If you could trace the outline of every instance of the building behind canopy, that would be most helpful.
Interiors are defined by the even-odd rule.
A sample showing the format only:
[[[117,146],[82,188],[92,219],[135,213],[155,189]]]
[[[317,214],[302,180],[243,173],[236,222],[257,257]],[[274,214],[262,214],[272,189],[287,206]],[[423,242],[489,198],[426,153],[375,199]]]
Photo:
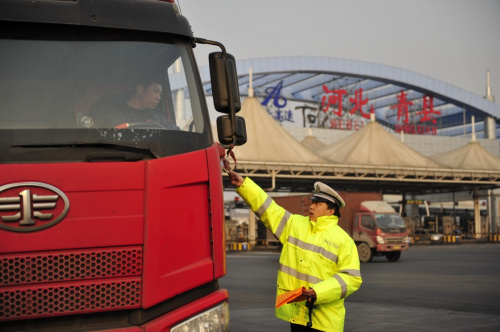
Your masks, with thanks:
[[[408,134],[417,134],[447,136],[470,136],[472,132],[472,117],[475,117],[475,131],[478,138],[496,139],[500,133],[500,105],[495,104],[488,81],[488,74],[485,72],[485,96],[479,96],[434,78],[399,68],[378,64],[344,59],[320,57],[277,57],[242,60],[237,61],[240,94],[247,97],[251,70],[254,94],[280,122],[287,126],[292,111],[296,126],[347,130],[349,126],[358,127],[369,121],[371,111],[375,113],[376,121],[396,132],[404,132]],[[210,75],[207,67],[200,68],[206,94],[211,95]]]
[[[430,197],[435,201],[484,200],[489,206],[492,225],[498,221],[498,201],[492,191],[500,186],[499,173],[494,159],[499,157],[500,106],[495,104],[489,83],[489,74],[485,75],[486,95],[478,96],[433,78],[399,68],[353,60],[319,57],[281,57],[243,60],[237,62],[239,90],[243,100],[250,94],[256,98],[279,127],[295,138],[296,142],[288,145],[289,139],[283,140],[283,132],[275,127],[259,132],[259,143],[249,141],[247,146],[241,147],[241,159],[244,173],[257,178],[267,188],[275,190],[301,191],[311,186],[312,181],[321,178],[332,182],[343,189],[378,190],[388,193],[398,192],[413,198]],[[460,161],[460,155],[465,153],[472,141],[484,150],[471,155],[482,156],[480,160],[488,160],[488,167],[477,159],[474,167]],[[200,68],[207,97],[212,94],[208,68]],[[252,149],[277,150],[269,157],[248,154]],[[304,146],[313,152],[315,156],[300,152]],[[316,155],[328,161],[323,164],[316,159]],[[254,117],[245,110],[245,118]],[[370,122],[373,115],[375,123]]]

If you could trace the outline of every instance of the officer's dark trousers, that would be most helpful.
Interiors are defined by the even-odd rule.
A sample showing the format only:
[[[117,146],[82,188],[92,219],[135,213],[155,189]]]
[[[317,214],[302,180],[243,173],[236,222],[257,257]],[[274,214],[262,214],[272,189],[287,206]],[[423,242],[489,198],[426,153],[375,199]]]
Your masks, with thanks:
[[[301,325],[299,325],[291,323],[291,332],[322,332],[319,330],[317,330],[313,328],[309,328],[305,326]]]

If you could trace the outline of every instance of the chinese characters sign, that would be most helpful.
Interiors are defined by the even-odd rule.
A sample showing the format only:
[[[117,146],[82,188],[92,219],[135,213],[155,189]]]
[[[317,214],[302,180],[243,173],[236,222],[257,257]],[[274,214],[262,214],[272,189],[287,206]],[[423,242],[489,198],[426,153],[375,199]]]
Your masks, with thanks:
[[[350,91],[346,89],[329,89],[327,85],[322,85],[323,93],[320,98],[318,107],[304,106],[295,107],[296,110],[302,110],[303,126],[350,130],[358,130],[364,126],[374,112],[374,107],[361,87]],[[389,109],[390,115],[395,117],[396,121],[394,128],[396,132],[403,132],[413,134],[437,134],[437,116],[441,115],[441,111],[434,109],[434,100],[432,96],[425,95],[418,99],[411,100],[403,89],[401,92],[388,100],[391,105]],[[265,88],[266,97],[262,104],[277,122],[295,122],[292,110],[286,107],[288,103],[286,98],[280,94],[283,87],[283,80],[274,87]],[[395,98],[392,103],[390,99]]]
[[[413,134],[428,134],[437,135],[437,126],[436,128],[437,121],[435,116],[442,115],[440,111],[434,109],[434,100],[432,96],[423,95],[422,100],[422,107],[421,111],[415,113],[419,124],[409,124],[409,107],[415,104],[407,99],[407,94],[403,89],[397,97],[398,103],[389,108],[397,110],[397,118],[398,122],[402,122],[402,124],[396,124],[395,128],[396,132],[402,132]]]

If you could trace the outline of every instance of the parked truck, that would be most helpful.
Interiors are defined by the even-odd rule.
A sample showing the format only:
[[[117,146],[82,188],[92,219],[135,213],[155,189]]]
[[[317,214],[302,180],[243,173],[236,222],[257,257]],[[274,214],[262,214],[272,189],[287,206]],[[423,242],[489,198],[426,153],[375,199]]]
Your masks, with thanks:
[[[343,228],[353,239],[357,245],[359,257],[361,262],[370,262],[374,256],[384,256],[391,262],[397,261],[400,257],[402,251],[408,250],[407,229],[404,221],[400,215],[387,203],[383,201],[382,194],[377,192],[343,192],[339,191],[339,193],[346,203],[345,207],[340,209],[341,216],[339,220],[339,226]],[[277,203],[292,213],[308,215],[311,194],[302,194],[300,195],[282,196],[273,198]]]
[[[244,120],[234,115],[240,108],[235,61],[220,43],[193,37],[190,25],[173,1],[137,0],[1,0],[0,9],[0,331],[223,331],[229,331],[228,291],[219,288],[218,279],[226,274],[221,161],[228,147],[245,143]],[[143,98],[145,91],[155,94],[155,105],[148,109],[152,117],[144,121],[128,121],[111,127],[98,121],[109,109],[94,113],[92,105],[107,98],[127,108],[136,92]],[[208,109],[192,48],[199,43],[220,46],[209,58],[215,109],[225,114],[217,119],[220,145],[213,140]],[[143,114],[141,109],[134,107],[126,113]],[[150,82],[155,82],[155,90],[148,91]]]

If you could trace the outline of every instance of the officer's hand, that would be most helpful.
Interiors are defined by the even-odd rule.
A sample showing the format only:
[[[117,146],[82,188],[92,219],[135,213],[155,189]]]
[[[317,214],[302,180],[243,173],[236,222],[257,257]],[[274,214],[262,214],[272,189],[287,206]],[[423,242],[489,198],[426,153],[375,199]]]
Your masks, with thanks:
[[[238,187],[242,185],[244,181],[243,177],[239,174],[232,170],[231,171],[230,169],[229,174],[231,181],[232,184]]]
[[[316,298],[316,294],[314,290],[315,289],[310,288],[308,289],[303,291],[302,294],[307,296],[312,295]]]
[[[301,302],[307,300],[308,296],[311,295],[316,298],[316,294],[314,290],[311,288],[310,288],[306,290],[303,290],[301,295],[290,301],[287,303]]]

